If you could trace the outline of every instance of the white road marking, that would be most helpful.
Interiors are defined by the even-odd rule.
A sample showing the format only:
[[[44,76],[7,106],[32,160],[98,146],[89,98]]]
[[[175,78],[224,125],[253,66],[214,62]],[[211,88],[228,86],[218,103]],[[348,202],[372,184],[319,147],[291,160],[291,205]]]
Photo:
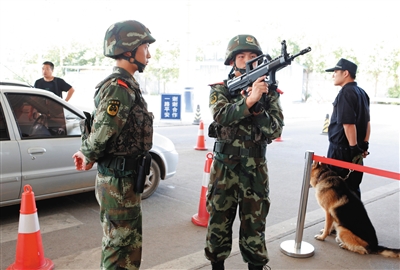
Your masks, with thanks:
[[[71,215],[67,213],[61,213],[52,215],[49,216],[39,217],[40,230],[41,234],[55,231],[72,227],[83,224],[83,223]],[[1,226],[0,229],[0,243],[16,240],[18,236],[18,232],[19,222],[17,223],[13,223]]]

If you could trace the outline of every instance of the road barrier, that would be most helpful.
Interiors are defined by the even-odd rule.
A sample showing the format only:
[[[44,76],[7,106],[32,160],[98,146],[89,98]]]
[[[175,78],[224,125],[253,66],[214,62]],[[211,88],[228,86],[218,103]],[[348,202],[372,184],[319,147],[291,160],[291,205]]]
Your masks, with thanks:
[[[25,185],[22,195],[20,210],[20,218],[19,223],[17,244],[16,253],[16,259],[14,263],[7,268],[7,270],[28,269],[53,269],[54,265],[52,261],[44,257],[44,254],[36,206],[34,194],[30,185]]]
[[[323,156],[313,155],[313,160],[319,162],[331,165],[338,167],[346,168],[352,170],[363,172],[380,176],[397,180],[400,180],[400,173],[393,172],[375,168],[370,167],[352,163],[324,157]]]
[[[209,214],[206,209],[206,197],[208,186],[208,185],[210,178],[210,170],[213,158],[213,153],[209,152],[206,156],[206,159],[204,168],[204,172],[202,182],[202,186],[199,204],[198,213],[192,216],[192,222],[196,225],[200,226],[207,227],[209,218]]]
[[[302,258],[314,256],[314,247],[309,243],[302,241],[308,197],[310,185],[310,180],[311,168],[313,160],[319,162],[361,172],[372,174],[397,180],[400,180],[400,173],[388,171],[343,161],[324,157],[316,155],[311,151],[307,151],[305,158],[305,166],[303,178],[303,182],[300,201],[296,231],[295,240],[289,240],[282,242],[280,248],[281,252],[291,257]]]
[[[329,114],[326,114],[325,120],[324,122],[323,129],[321,134],[325,135],[328,134],[329,120]]]
[[[191,124],[195,125],[199,125],[201,120],[200,105],[197,105],[196,111],[193,123]]]

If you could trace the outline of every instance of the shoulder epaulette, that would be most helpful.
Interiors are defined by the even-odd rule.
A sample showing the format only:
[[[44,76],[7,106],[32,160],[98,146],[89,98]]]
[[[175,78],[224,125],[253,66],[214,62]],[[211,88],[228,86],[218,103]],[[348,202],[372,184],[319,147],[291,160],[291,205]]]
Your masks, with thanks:
[[[224,82],[217,82],[219,83],[215,83],[209,84],[209,86],[218,85],[224,85]]]
[[[118,85],[123,86],[125,88],[130,88],[128,86],[123,80],[119,79],[117,81]]]

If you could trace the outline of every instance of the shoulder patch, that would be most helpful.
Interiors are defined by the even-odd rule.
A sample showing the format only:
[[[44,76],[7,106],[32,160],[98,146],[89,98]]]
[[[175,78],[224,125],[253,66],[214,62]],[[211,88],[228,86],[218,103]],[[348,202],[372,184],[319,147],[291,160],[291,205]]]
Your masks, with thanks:
[[[208,85],[208,86],[219,85],[224,85],[224,82],[219,82],[217,83],[213,83]]]
[[[113,117],[116,115],[117,115],[119,109],[120,103],[120,101],[118,100],[110,100],[108,101],[107,110],[107,114]]]
[[[117,81],[118,85],[119,85],[125,88],[130,88],[128,86],[123,80],[119,79]]]
[[[217,100],[217,96],[216,92],[213,92],[210,96],[210,100],[209,101],[211,105],[214,104]]]

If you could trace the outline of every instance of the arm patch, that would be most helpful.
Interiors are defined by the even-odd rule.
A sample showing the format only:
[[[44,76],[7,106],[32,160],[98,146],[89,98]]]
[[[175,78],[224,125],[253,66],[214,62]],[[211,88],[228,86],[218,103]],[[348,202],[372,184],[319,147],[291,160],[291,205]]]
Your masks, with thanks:
[[[119,110],[120,102],[119,100],[110,100],[108,101],[107,110],[107,114],[113,117],[117,114]]]
[[[211,105],[215,103],[217,100],[217,96],[216,92],[213,92],[210,97],[210,101],[209,101]]]

